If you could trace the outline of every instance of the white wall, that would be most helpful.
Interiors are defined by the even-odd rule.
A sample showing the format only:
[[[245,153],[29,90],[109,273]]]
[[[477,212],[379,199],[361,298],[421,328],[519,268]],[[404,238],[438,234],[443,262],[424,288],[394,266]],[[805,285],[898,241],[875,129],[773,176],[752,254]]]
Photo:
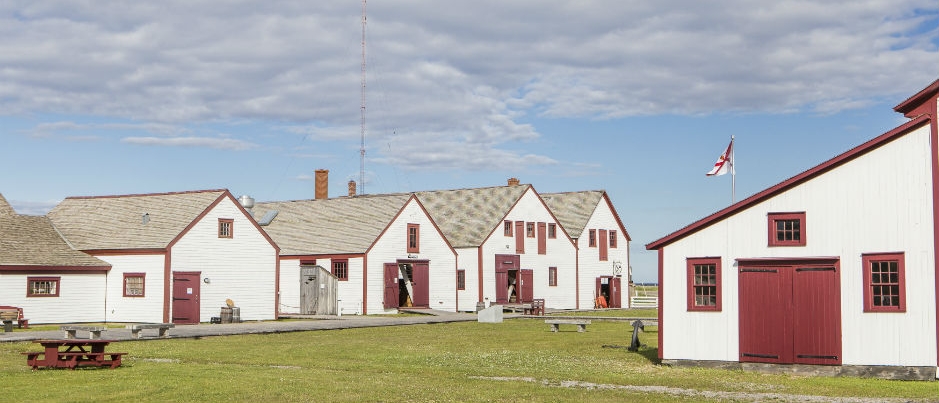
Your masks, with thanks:
[[[266,320],[275,318],[275,290],[277,254],[275,248],[240,210],[232,199],[226,197],[205,215],[172,247],[171,254],[172,271],[201,271],[201,279],[209,278],[209,282],[201,284],[200,307],[200,321],[208,321],[209,317],[218,316],[227,299],[231,299],[240,310],[242,320]],[[218,218],[234,219],[232,238],[218,238]]]
[[[842,349],[844,365],[935,366],[936,349],[935,264],[933,256],[931,180],[929,126],[917,130],[836,169],[665,247],[664,260],[662,313],[663,317],[663,353],[665,359],[680,359],[737,361],[739,347],[737,258],[829,256],[839,256],[841,269]],[[907,313],[863,313],[863,299],[861,253],[905,251]],[[722,312],[686,312],[686,257],[722,256]],[[806,247],[767,247],[767,213],[806,211]]]
[[[412,254],[416,260],[429,260],[429,296],[430,308],[447,311],[456,311],[456,256],[443,237],[437,230],[429,217],[415,200],[411,199],[370,249],[368,256],[368,313],[395,313],[397,309],[384,310],[384,263],[393,263],[400,259],[409,259],[407,248],[407,224],[419,224],[419,253]]]
[[[472,247],[468,248],[456,248],[458,256],[457,261],[460,269],[465,271],[465,289],[458,291],[459,305],[459,311],[474,312],[476,309],[476,305],[479,300],[479,283],[478,248]]]
[[[111,264],[112,268],[108,274],[107,283],[107,305],[105,320],[113,322],[163,322],[164,286],[164,265],[165,259],[163,253],[154,255],[97,255],[96,257]],[[145,282],[144,297],[123,297],[123,277],[124,273],[145,273]]]
[[[29,319],[30,324],[99,322],[104,321],[106,277],[105,273],[38,273],[29,275],[23,274],[0,274],[0,294],[3,305],[16,306],[24,309],[24,318]],[[59,277],[59,297],[26,297],[27,289],[27,277]]]
[[[628,256],[628,242],[613,213],[606,201],[602,197],[593,214],[588,221],[579,241],[580,249],[579,253],[580,288],[580,308],[585,309],[594,307],[594,294],[596,290],[596,278],[602,276],[614,276],[613,267],[614,262],[619,262],[622,268],[620,294],[622,307],[627,308],[629,303],[628,288],[628,269],[629,265]],[[599,255],[599,242],[605,242],[609,246],[609,239],[599,239],[599,231],[600,230],[616,230],[617,248],[608,248],[607,261],[601,261]],[[597,230],[598,246],[594,247],[589,247],[589,233],[591,229]]]
[[[538,241],[536,224],[536,237],[525,239],[525,253],[520,255],[520,269],[533,269],[533,290],[534,298],[544,298],[546,307],[557,309],[573,309],[577,306],[576,293],[576,251],[572,242],[563,232],[560,225],[553,218],[547,208],[533,190],[529,189],[507,215],[505,220],[516,221],[553,223],[557,224],[557,238],[546,240],[546,255],[538,255]],[[496,299],[495,280],[495,254],[515,255],[515,242],[514,231],[512,237],[504,236],[502,223],[500,221],[483,244],[483,296],[494,303]],[[558,267],[558,286],[548,286],[548,267]]]

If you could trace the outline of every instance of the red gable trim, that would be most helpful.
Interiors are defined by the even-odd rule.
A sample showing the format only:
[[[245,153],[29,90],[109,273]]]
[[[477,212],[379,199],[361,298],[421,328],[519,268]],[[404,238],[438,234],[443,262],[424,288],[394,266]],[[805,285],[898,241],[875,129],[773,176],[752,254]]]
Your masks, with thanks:
[[[933,112],[936,106],[936,96],[939,91],[939,80],[936,80],[926,88],[897,105],[894,109],[897,112],[902,113],[909,118],[914,118],[920,115]]]
[[[930,122],[930,116],[923,115],[898,127],[819,165],[756,194],[687,226],[667,236],[646,245],[646,250],[653,250],[660,249],[668,245],[715,223],[730,217],[750,207],[834,169],[911,132]]]
[[[43,272],[107,272],[111,269],[111,265],[103,266],[58,266],[36,265],[0,265],[0,271],[5,272],[22,272],[26,273]]]

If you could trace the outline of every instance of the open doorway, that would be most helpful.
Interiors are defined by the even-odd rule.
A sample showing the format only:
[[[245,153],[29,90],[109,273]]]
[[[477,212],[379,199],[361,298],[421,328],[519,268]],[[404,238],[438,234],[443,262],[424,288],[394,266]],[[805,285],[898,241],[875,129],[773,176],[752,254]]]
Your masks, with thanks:
[[[429,261],[416,261],[412,260],[404,261],[399,260],[395,263],[385,263],[385,308],[411,307],[420,308],[429,308]]]
[[[601,276],[596,278],[595,301],[595,308],[621,308],[621,278],[612,276]]]

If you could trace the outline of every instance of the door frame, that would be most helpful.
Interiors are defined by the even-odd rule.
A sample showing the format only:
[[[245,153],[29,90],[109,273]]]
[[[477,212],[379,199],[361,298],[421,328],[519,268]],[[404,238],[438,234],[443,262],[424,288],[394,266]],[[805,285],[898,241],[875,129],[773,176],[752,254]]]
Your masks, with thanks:
[[[201,271],[172,271],[171,302],[171,322],[175,324],[198,324],[201,320]],[[190,300],[194,299],[194,301],[188,304],[189,310],[194,314],[195,318],[176,317],[177,301],[183,301],[176,299],[176,286],[177,276],[188,277],[194,278],[193,284],[194,296]]]

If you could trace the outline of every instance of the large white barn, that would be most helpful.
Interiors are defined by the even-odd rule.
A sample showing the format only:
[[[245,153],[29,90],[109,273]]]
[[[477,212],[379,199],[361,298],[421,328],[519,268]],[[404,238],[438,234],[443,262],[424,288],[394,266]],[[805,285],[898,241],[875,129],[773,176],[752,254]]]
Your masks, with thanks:
[[[911,120],[904,124],[838,156],[647,245],[659,253],[659,355],[665,363],[753,367],[781,364],[792,370],[805,364],[815,371],[886,377],[927,379],[939,377],[939,291],[939,131],[937,127],[938,81],[894,108]]]

